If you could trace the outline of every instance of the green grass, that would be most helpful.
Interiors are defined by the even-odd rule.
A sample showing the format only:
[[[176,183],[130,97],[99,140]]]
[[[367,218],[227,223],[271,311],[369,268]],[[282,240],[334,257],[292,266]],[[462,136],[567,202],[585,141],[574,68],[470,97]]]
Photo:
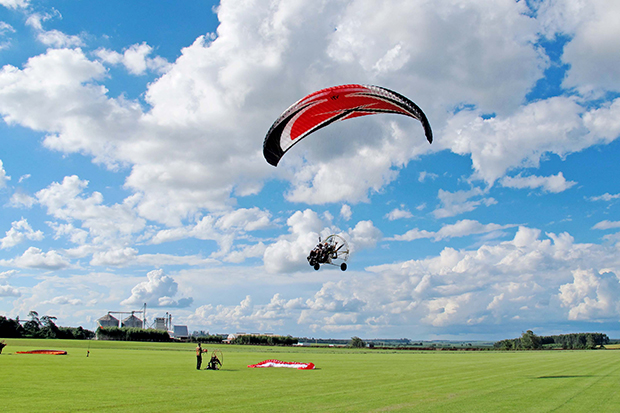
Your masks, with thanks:
[[[617,411],[620,401],[620,353],[613,350],[517,352],[477,352],[357,350],[351,349],[218,346],[224,353],[224,366],[222,371],[196,371],[194,345],[175,343],[90,342],[90,357],[86,357],[87,341],[6,339],[8,345],[0,357],[0,410],[4,412],[20,411],[28,412],[116,411],[121,412],[218,412],[223,411],[336,412],[401,411],[482,412]],[[317,370],[301,371],[290,369],[248,369],[247,365],[271,358],[316,363]],[[69,351],[67,356],[19,355],[14,352],[32,349],[60,349]]]

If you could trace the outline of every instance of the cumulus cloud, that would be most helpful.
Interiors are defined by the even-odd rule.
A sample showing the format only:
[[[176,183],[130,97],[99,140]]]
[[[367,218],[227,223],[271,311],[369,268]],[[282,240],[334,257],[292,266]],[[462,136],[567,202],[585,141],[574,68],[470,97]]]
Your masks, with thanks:
[[[289,234],[281,236],[277,241],[268,246],[265,250],[263,259],[266,271],[273,273],[296,271],[308,266],[306,258],[310,250],[316,245],[319,235],[326,225],[316,212],[308,209],[304,211],[298,211],[288,218],[287,223],[289,230]]]
[[[210,304],[198,307],[195,312],[188,317],[188,321],[202,325],[208,325],[212,328],[217,328],[225,330],[248,330],[252,331],[258,329],[263,331],[281,327],[287,321],[295,319],[299,309],[306,307],[300,298],[287,300],[278,293],[275,293],[267,304],[255,304],[250,295],[248,295],[237,305],[226,306],[224,305],[219,305],[215,307]]]
[[[2,160],[0,160],[0,189],[7,186],[6,185],[7,181],[10,180],[10,176],[8,176],[6,175],[6,171],[4,170]]]
[[[9,205],[13,207],[18,208],[24,207],[25,208],[30,208],[36,203],[36,199],[20,191],[16,191],[11,197]]]
[[[125,49],[122,54],[117,52],[105,49],[100,49],[96,51],[96,55],[104,62],[114,65],[121,64],[125,66],[129,73],[136,75],[144,75],[148,70],[163,74],[170,65],[167,60],[159,56],[153,57],[148,57],[153,51],[152,47],[144,42],[140,44],[135,44]]]
[[[0,297],[17,297],[21,296],[20,291],[16,288],[9,285],[6,280],[13,275],[17,274],[17,270],[10,270],[8,271],[0,272]]]
[[[366,220],[368,221],[359,221],[356,226],[348,231],[350,247],[352,251],[358,250],[366,248],[374,247],[378,241],[382,238],[382,234],[380,230],[374,226],[372,221]]]
[[[388,239],[399,241],[410,241],[418,239],[428,238],[437,241],[458,237],[462,237],[477,234],[482,234],[494,232],[517,226],[513,224],[503,225],[489,223],[491,224],[483,224],[474,220],[460,220],[454,224],[444,225],[439,231],[434,232],[423,230],[416,228],[406,232],[405,234],[395,236]]]
[[[350,206],[351,205],[345,204],[343,205],[342,206],[340,212],[340,216],[345,220],[347,221],[351,219],[352,215],[352,210]]]
[[[560,96],[533,102],[523,106],[512,115],[485,119],[478,111],[461,111],[448,121],[445,138],[442,142],[456,153],[471,156],[474,178],[481,179],[490,184],[499,179],[510,170],[522,167],[538,167],[545,154],[550,153],[563,157],[598,143],[607,143],[616,139],[620,131],[620,124],[616,116],[620,111],[620,102],[614,102],[597,109],[586,110],[574,97],[564,97]]]
[[[314,326],[318,330],[342,331],[363,328],[371,330],[375,328],[388,329],[405,323],[431,330],[438,327],[445,333],[453,326],[480,326],[511,322],[517,316],[521,322],[536,322],[545,311],[547,322],[563,323],[569,320],[602,320],[620,316],[620,309],[611,297],[617,296],[620,285],[617,277],[607,268],[618,268],[620,262],[612,252],[617,247],[575,243],[569,234],[547,234],[547,238],[541,238],[541,231],[521,226],[513,239],[494,245],[485,245],[477,249],[458,251],[447,247],[438,256],[366,268],[373,276],[362,275],[335,283],[325,283],[315,298],[308,301],[308,306],[300,315],[300,322]],[[338,316],[341,324],[331,324]]]
[[[58,48],[65,47],[77,47],[85,45],[79,36],[72,35],[68,35],[57,30],[45,30],[42,23],[53,18],[62,18],[59,12],[55,10],[55,14],[46,14],[34,13],[30,15],[26,21],[26,25],[32,27],[37,33],[37,39],[45,45]]]
[[[21,294],[18,289],[7,284],[4,284],[0,283],[0,297],[17,297],[21,296]]]
[[[29,240],[38,241],[42,240],[44,236],[41,230],[34,231],[28,223],[26,219],[22,218],[20,221],[16,221],[11,224],[11,229],[7,231],[5,237],[0,239],[0,249],[7,249],[19,244],[25,240]]]
[[[237,262],[244,257],[254,257],[262,247],[258,246],[245,248],[243,252],[239,251],[231,252],[234,240],[238,237],[243,237],[249,232],[268,228],[272,225],[270,213],[257,207],[251,208],[241,208],[225,212],[220,215],[215,214],[202,217],[196,224],[187,226],[164,229],[159,231],[152,236],[149,242],[153,244],[157,244],[189,238],[194,238],[204,240],[215,240],[221,249],[212,255],[215,259],[223,256],[225,261]],[[226,256],[230,253],[234,256]]]
[[[12,9],[26,8],[29,4],[29,0],[0,0],[0,5],[1,5],[7,8]]]
[[[563,49],[562,60],[570,66],[563,83],[564,88],[574,88],[583,94],[598,93],[605,91],[620,91],[620,82],[618,78],[618,69],[620,61],[616,39],[620,36],[620,29],[616,23],[620,17],[620,5],[612,0],[594,0],[578,2],[567,2],[555,0],[540,3],[538,10],[540,20],[548,36],[552,38],[557,34],[570,35],[570,39]]]
[[[440,189],[437,194],[441,204],[442,205],[433,211],[433,215],[437,218],[445,218],[450,217],[474,210],[481,205],[489,206],[498,203],[493,197],[485,197],[486,191],[480,188],[475,187],[468,191],[460,190],[455,192],[451,192]]]
[[[561,285],[559,289],[560,291],[558,295],[563,307],[569,307],[568,320],[589,320],[593,321],[602,320],[611,320],[616,321],[620,312],[620,303],[617,298],[620,294],[620,279],[613,273],[601,271],[601,274],[596,274],[592,269],[584,270],[573,270],[573,282]]]
[[[613,221],[605,220],[599,222],[592,227],[594,229],[604,230],[611,229],[620,228],[620,221]]]
[[[265,248],[263,259],[266,270],[271,273],[282,273],[298,271],[309,268],[307,258],[309,252],[316,246],[319,236],[324,239],[331,234],[341,235],[347,240],[351,251],[356,251],[374,246],[382,237],[381,231],[370,221],[358,221],[356,225],[345,232],[331,225],[331,216],[324,216],[324,220],[313,210],[307,209],[303,211],[297,211],[287,219],[289,233],[281,236],[276,241]]]
[[[395,208],[387,214],[385,216],[388,220],[392,221],[400,219],[410,218],[413,216],[411,212],[402,206],[400,207],[404,209]]]
[[[76,244],[76,248],[65,251],[29,249],[24,255],[0,263],[25,268],[67,268],[69,257],[90,257],[90,265],[203,265],[219,260],[233,263],[262,256],[266,270],[274,274],[309,269],[304,258],[320,234],[343,233],[359,248],[375,245],[382,235],[371,221],[361,221],[346,229],[334,228],[331,217],[308,210],[291,213],[282,236],[258,243],[247,233],[276,226],[268,211],[257,208],[236,208],[237,198],[258,194],[269,178],[284,180],[287,200],[309,204],[342,203],[341,218],[351,220],[351,204],[368,201],[397,180],[401,169],[433,152],[450,151],[471,160],[473,176],[492,188],[494,184],[559,192],[575,184],[558,172],[550,176],[523,175],[519,169],[538,166],[550,154],[563,158],[592,146],[610,143],[620,136],[620,98],[610,102],[588,101],[589,97],[618,90],[617,61],[617,7],[612,0],[522,2],[503,0],[459,3],[401,0],[316,3],[262,0],[239,2],[223,0],[217,9],[218,31],[201,36],[181,51],[177,60],[168,64],[146,43],[131,44],[120,52],[102,49],[91,55],[81,38],[43,27],[59,15],[34,14],[28,22],[38,39],[50,49],[18,66],[5,65],[0,71],[0,114],[8,125],[25,127],[42,134],[44,147],[62,154],[80,154],[113,171],[128,171],[124,189],[133,193],[122,202],[109,205],[78,176],[69,176],[32,195],[15,192],[9,205],[26,209],[38,204],[47,210],[55,236]],[[324,286],[320,295],[309,299],[274,297],[268,305],[252,303],[250,296],[238,305],[222,307],[222,313],[240,325],[277,325],[279,316],[321,329],[340,331],[418,323],[438,327],[501,323],[512,317],[533,320],[533,313],[546,309],[553,319],[565,321],[572,309],[590,303],[573,312],[580,319],[614,313],[592,286],[603,281],[587,276],[590,290],[567,286],[561,302],[558,286],[579,284],[573,273],[579,267],[598,275],[598,261],[606,263],[617,274],[614,248],[575,243],[568,234],[541,236],[538,230],[520,228],[512,241],[460,252],[447,248],[435,259],[406,261],[360,273],[356,278]],[[289,104],[318,88],[357,80],[392,87],[417,102],[429,116],[437,137],[432,146],[424,141],[419,121],[397,116],[376,116],[333,124],[292,149],[277,169],[265,164],[258,137]],[[524,103],[551,61],[537,44],[541,34],[568,38],[561,58],[568,66],[563,86],[570,94]],[[475,187],[467,191],[439,190],[435,218],[447,218],[496,203],[487,190]],[[111,97],[104,84],[116,71],[108,71],[109,65],[121,65],[134,74],[163,74],[148,85],[143,102]],[[207,259],[198,255],[140,254],[135,240],[152,245],[189,238],[217,241],[220,250]],[[492,230],[492,224],[463,220],[434,232],[417,229],[396,237],[445,239]],[[172,283],[161,274],[140,287],[135,297],[148,297],[148,288],[162,290],[151,298],[157,305],[185,303],[171,295]],[[204,305],[197,319],[213,320],[218,310]],[[28,1],[0,0],[1,5],[14,9],[27,7]],[[422,171],[417,180],[430,185],[437,175]],[[0,187],[7,187],[8,177],[0,165]],[[614,221],[602,221],[595,229],[614,228]],[[400,206],[391,217],[406,215],[407,209]],[[54,292],[59,302],[73,295]],[[593,27],[605,31],[595,42]]]
[[[78,306],[82,306],[85,304],[83,300],[79,298],[76,298],[68,296],[57,296],[49,300],[44,301],[40,304],[65,305]]]
[[[133,234],[141,232],[147,224],[145,220],[137,216],[135,205],[137,201],[135,197],[129,197],[121,203],[110,206],[104,205],[103,195],[97,191],[87,196],[84,192],[88,185],[88,181],[81,180],[76,175],[65,177],[61,183],[55,182],[35,194],[37,201],[41,206],[46,207],[49,215],[57,219],[70,223],[78,221],[84,231],[88,231],[89,236],[93,243],[114,246],[127,239]],[[77,233],[74,229],[66,233],[71,235],[75,241],[83,241],[84,232]],[[57,235],[65,232],[57,231]]]
[[[523,176],[520,174],[515,177],[503,177],[500,182],[502,186],[506,187],[519,189],[526,188],[534,189],[539,188],[546,192],[557,193],[562,192],[572,187],[578,183],[576,182],[566,180],[561,171],[556,175],[552,175],[547,177],[535,176]]]
[[[287,200],[312,204],[366,201],[398,176],[398,170],[422,154],[447,148],[456,153],[471,155],[476,176],[491,183],[510,169],[538,162],[541,153],[549,151],[563,155],[595,143],[598,139],[583,140],[582,107],[571,98],[550,99],[518,108],[547,65],[547,58],[533,45],[540,29],[524,3],[499,0],[468,3],[458,8],[419,1],[390,0],[378,7],[374,2],[326,3],[318,7],[305,7],[303,3],[278,2],[271,4],[264,0],[249,5],[225,1],[217,9],[220,24],[216,35],[204,35],[182,50],[181,56],[167,67],[165,74],[150,84],[144,95],[150,108],[145,112],[137,102],[108,98],[105,88],[97,85],[107,73],[101,61],[125,65],[136,74],[161,64],[148,60],[153,48],[145,43],[134,44],[121,53],[101,49],[98,61],[89,60],[80,49],[53,49],[30,59],[22,70],[6,65],[0,74],[0,111],[7,121],[47,133],[46,147],[67,153],[81,152],[110,167],[131,166],[126,186],[140,195],[138,211],[145,218],[176,226],[202,209],[213,211],[225,209],[234,203],[233,197],[254,194],[261,190],[265,178],[275,175],[290,182]],[[320,86],[342,82],[355,77],[379,83],[406,85],[398,90],[417,101],[441,129],[445,123],[443,138],[431,147],[423,140],[419,124],[403,117],[374,117],[346,122],[346,127],[333,126],[310,138],[314,142],[291,151],[280,172],[267,168],[253,130],[266,130],[273,119],[291,103]],[[462,111],[453,116],[442,108],[456,107],[466,101],[479,111]],[[40,31],[47,16],[35,14],[28,24]],[[49,42],[57,46],[75,47],[77,40]],[[498,114],[494,119],[482,119],[487,110]],[[301,52],[298,44],[310,45]]]
[[[176,307],[181,308],[188,307],[193,302],[193,298],[175,298],[178,291],[178,285],[171,276],[165,275],[162,269],[150,271],[147,275],[147,281],[143,281],[132,288],[130,297],[122,301],[121,304],[126,306],[147,304],[150,307]]]
[[[0,265],[22,268],[35,268],[47,270],[57,270],[69,267],[70,266],[70,262],[58,252],[53,250],[44,253],[41,249],[34,247],[29,247],[21,256],[8,260],[0,260]]]
[[[613,194],[605,193],[605,194],[588,198],[591,201],[604,201],[608,202],[613,200],[620,199],[620,194]]]

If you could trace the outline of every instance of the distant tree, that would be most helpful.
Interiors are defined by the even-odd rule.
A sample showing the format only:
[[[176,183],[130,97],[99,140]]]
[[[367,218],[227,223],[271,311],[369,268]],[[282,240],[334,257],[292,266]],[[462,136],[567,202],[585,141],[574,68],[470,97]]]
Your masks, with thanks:
[[[40,331],[40,336],[46,338],[58,338],[59,329],[54,322],[58,317],[44,315],[46,316],[41,316],[41,321],[42,327]]]
[[[23,336],[24,330],[19,322],[18,318],[15,320],[9,319],[3,316],[0,316],[0,337],[11,338],[19,338]]]
[[[42,324],[36,311],[30,311],[28,316],[32,319],[24,323],[24,328],[26,336],[35,338],[40,336],[40,331],[42,327]]]
[[[364,348],[365,346],[365,342],[360,338],[356,336],[355,336],[351,338],[351,342],[349,344],[350,347],[357,348]]]
[[[521,344],[522,348],[527,349],[542,349],[542,341],[540,337],[534,334],[532,330],[528,330],[522,334],[521,340]]]

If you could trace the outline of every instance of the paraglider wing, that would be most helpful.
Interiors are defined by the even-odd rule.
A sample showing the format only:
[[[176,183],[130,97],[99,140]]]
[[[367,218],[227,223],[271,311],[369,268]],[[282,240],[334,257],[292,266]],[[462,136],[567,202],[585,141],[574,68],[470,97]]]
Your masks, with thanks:
[[[300,370],[310,370],[315,369],[315,365],[312,363],[308,363],[290,362],[272,359],[266,360],[256,364],[248,365],[248,368],[260,368],[277,367],[292,368]]]
[[[263,148],[264,157],[271,165],[276,166],[284,154],[294,145],[308,135],[334,122],[372,114],[385,113],[401,114],[415,118],[422,123],[427,140],[432,143],[432,131],[426,116],[418,106],[407,98],[393,91],[377,86],[352,84],[332,87],[315,92],[301,99],[286,110],[272,125],[265,138]]]

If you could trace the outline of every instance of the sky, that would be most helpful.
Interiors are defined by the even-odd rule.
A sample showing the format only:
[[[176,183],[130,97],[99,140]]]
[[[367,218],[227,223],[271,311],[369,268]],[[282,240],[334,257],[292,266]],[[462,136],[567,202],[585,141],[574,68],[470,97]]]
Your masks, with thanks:
[[[172,1],[0,0],[0,315],[27,320],[29,311],[56,317],[58,325],[96,329],[96,320],[111,311],[139,311],[146,302],[148,323],[168,313],[191,331],[271,333],[303,337],[492,340],[517,337],[528,329],[540,335],[593,331],[620,338],[620,39],[620,2],[613,0],[272,0]],[[275,168],[263,159],[262,142],[271,125],[284,110],[307,94],[326,87],[353,83],[377,85],[399,92],[423,108],[433,129],[434,141],[429,146],[419,121],[400,115],[375,115],[340,122],[318,131],[290,150]],[[320,238],[332,234],[347,238],[351,251],[347,272],[327,265],[315,272],[305,258]]]

